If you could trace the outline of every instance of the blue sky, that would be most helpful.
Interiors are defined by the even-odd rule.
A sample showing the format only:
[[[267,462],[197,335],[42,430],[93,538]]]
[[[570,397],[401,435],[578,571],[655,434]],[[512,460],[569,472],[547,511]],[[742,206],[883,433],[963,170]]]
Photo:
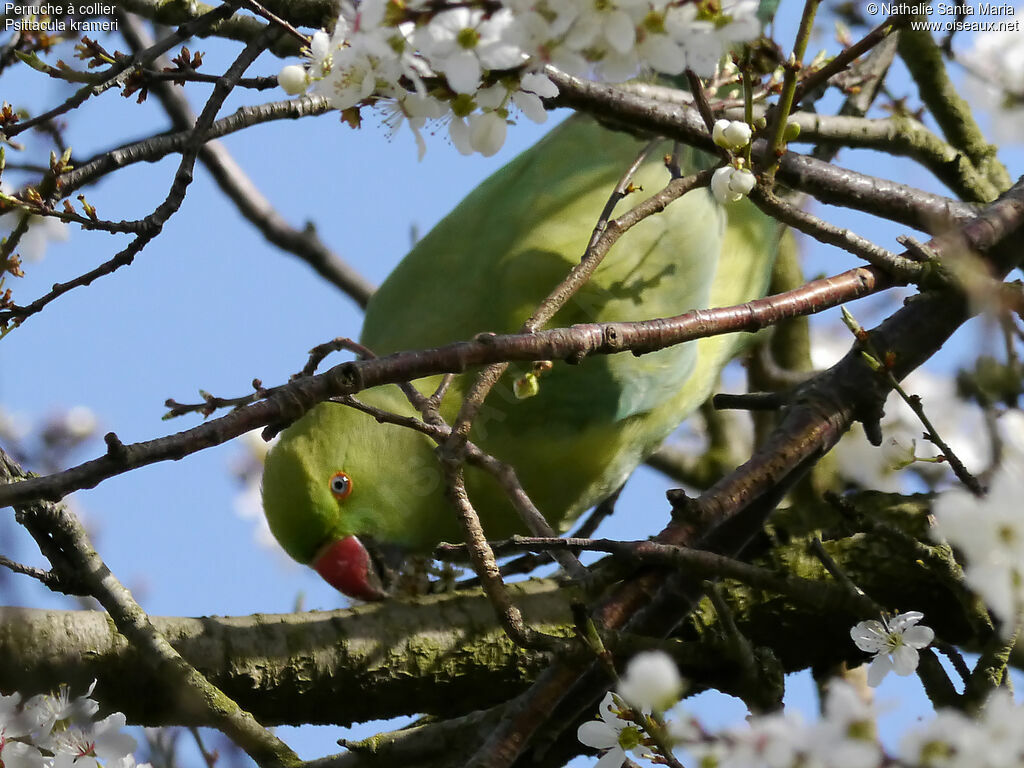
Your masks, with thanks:
[[[163,423],[163,400],[194,401],[198,388],[226,397],[244,393],[255,376],[268,385],[282,381],[303,365],[308,348],[339,335],[359,336],[360,315],[353,303],[296,259],[271,247],[243,220],[201,167],[183,207],[133,265],[65,296],[0,342],[0,407],[35,423],[72,405],[87,405],[100,420],[100,434],[113,429],[125,443],[148,439],[196,424],[196,416]],[[332,609],[344,600],[309,571],[256,544],[252,523],[237,516],[233,506],[239,489],[229,470],[242,450],[231,443],[172,463],[157,464],[110,480],[75,497],[102,555],[150,613],[161,615],[236,614],[289,611],[300,594],[307,608]],[[544,127],[524,121],[509,131],[509,141],[496,158],[462,157],[447,143],[444,128],[427,137],[427,157],[418,164],[412,136],[404,132],[388,140],[371,114],[363,131],[352,131],[333,115],[254,128],[228,138],[225,143],[256,184],[294,226],[312,220],[322,239],[375,283],[382,281],[408,248],[413,228],[424,233],[478,182],[535,140],[563,115],[555,113]],[[155,100],[139,105],[110,91],[68,117],[66,134],[78,158],[164,128],[166,123]],[[126,240],[105,234],[74,232],[69,243],[53,245],[42,262],[25,264],[26,277],[11,284],[16,302],[26,302],[110,257]],[[172,158],[119,172],[86,192],[102,218],[143,217],[164,197],[178,159]],[[646,513],[612,520],[605,532],[638,537],[660,529],[667,509],[663,494],[668,484],[652,471],[641,469],[619,506]],[[65,99],[67,87],[20,67],[9,71],[0,88],[0,98],[35,111]],[[282,729],[281,734],[307,758],[333,751],[341,729]],[[4,603],[40,607],[70,607],[22,577],[0,583]],[[27,535],[17,530],[7,514],[2,522],[8,554],[29,564],[44,565]],[[915,680],[886,683],[881,695],[901,697],[900,717],[915,717],[924,705]],[[938,190],[926,172],[909,163],[885,160],[884,171],[901,182]],[[204,41],[191,47],[207,53],[204,71],[223,72],[233,48]],[[852,264],[845,256],[812,248],[811,271],[838,272]],[[846,151],[841,163],[879,173],[877,155]],[[736,704],[702,702],[709,718],[741,718]],[[871,236],[894,249],[899,228],[872,223]],[[857,229],[865,218],[816,207],[833,221]],[[778,26],[793,28],[800,5],[784,0]],[[797,684],[796,705],[811,710],[813,699],[806,680]],[[250,72],[275,74],[281,62],[264,56]],[[102,443],[92,440],[74,458],[82,460],[102,453]],[[1019,151],[1007,156],[1014,176],[1023,168]],[[912,92],[904,77],[895,79],[896,96]],[[828,35],[812,43],[811,51],[835,44]],[[194,107],[208,91],[199,86],[190,91]],[[274,92],[245,99],[279,99],[284,95]],[[222,115],[243,103],[233,96]]]

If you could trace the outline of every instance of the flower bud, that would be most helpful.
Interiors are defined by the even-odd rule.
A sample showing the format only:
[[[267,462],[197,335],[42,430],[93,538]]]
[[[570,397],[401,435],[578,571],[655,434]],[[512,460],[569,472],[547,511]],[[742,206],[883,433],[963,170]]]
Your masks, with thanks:
[[[747,195],[756,183],[756,179],[750,171],[737,169],[730,166],[725,166],[716,170],[711,180],[711,189],[716,199],[723,204],[737,202]]]
[[[721,119],[714,124],[712,136],[715,144],[726,149],[734,151],[746,146],[750,141],[752,133],[749,125],[741,121],[732,121]]]
[[[282,89],[289,95],[299,95],[305,93],[308,86],[308,81],[306,71],[302,65],[292,64],[283,67],[278,76],[278,82]]]

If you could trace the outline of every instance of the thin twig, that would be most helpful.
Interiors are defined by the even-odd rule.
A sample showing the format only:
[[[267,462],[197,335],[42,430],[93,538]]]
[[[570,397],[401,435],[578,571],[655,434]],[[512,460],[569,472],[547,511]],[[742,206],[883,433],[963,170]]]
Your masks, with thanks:
[[[199,153],[199,159],[210,172],[221,189],[248,221],[271,243],[303,260],[322,277],[345,293],[364,310],[375,287],[321,241],[314,226],[309,222],[301,229],[292,227],[260,191],[222,143],[211,138],[205,141]],[[184,93],[167,83],[157,82],[150,87],[178,131],[188,133],[197,122]],[[135,50],[151,47],[152,42],[142,25],[130,14],[117,10],[116,15],[123,35]]]
[[[702,80],[691,69],[686,69],[685,73],[692,94],[699,113],[707,129],[709,135],[713,133],[715,121],[714,115],[708,102],[706,94]]]
[[[873,29],[857,42],[845,49],[825,65],[802,80],[796,87],[793,100],[795,104],[800,104],[806,94],[811,92],[848,67],[862,55],[873,48],[892,33],[901,27],[906,25],[909,20],[908,16],[893,15],[888,18]]]
[[[310,41],[308,37],[299,31],[291,24],[270,11],[256,0],[243,0],[242,4],[248,7],[255,13],[268,21],[284,30],[304,46],[308,46]]]
[[[33,118],[27,119],[5,129],[8,138],[12,138],[26,130],[48,122],[78,107],[90,98],[99,95],[112,88],[121,86],[132,73],[146,66],[163,53],[230,15],[243,0],[228,0],[207,13],[177,28],[175,32],[144,51],[121,64],[111,65],[104,80],[97,84],[84,86],[62,104]]]
[[[899,281],[911,283],[920,280],[926,266],[921,263],[893,253],[848,229],[838,227],[822,220],[786,202],[761,185],[750,192],[750,199],[767,214],[812,237],[820,242],[840,248],[890,273]]]
[[[803,10],[792,53],[784,66],[784,77],[782,91],[776,106],[768,145],[766,175],[770,182],[774,180],[776,169],[784,150],[785,142],[784,138],[789,116],[793,109],[798,75],[812,30],[814,19],[820,0],[805,0]]]
[[[14,573],[28,576],[38,581],[52,591],[77,595],[88,594],[79,587],[71,588],[64,577],[52,570],[47,570],[25,565],[0,555],[0,565]]]

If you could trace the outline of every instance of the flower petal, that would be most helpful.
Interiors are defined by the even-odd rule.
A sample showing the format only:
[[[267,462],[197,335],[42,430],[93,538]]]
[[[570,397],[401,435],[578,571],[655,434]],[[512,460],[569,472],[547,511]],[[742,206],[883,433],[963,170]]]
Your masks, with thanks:
[[[610,750],[601,757],[594,768],[621,768],[626,758],[625,752],[621,748],[617,747]]]
[[[480,62],[475,54],[467,50],[461,50],[450,55],[441,62],[439,67],[444,73],[450,87],[457,93],[472,94],[480,83],[481,71]]]
[[[902,645],[893,651],[893,668],[897,675],[903,676],[907,676],[913,673],[917,668],[919,661],[919,654],[916,649],[906,645]]]
[[[890,622],[890,628],[896,631],[902,631],[918,623],[925,615],[918,611],[909,611],[911,612],[902,613],[893,618]]]
[[[859,621],[850,631],[851,638],[860,650],[870,653],[877,653],[888,647],[889,643],[887,635],[881,623],[876,620]]]
[[[926,626],[915,626],[910,628],[903,633],[903,640],[906,645],[918,649],[923,648],[930,644],[934,638],[934,630]]]
[[[877,687],[892,668],[893,666],[892,662],[887,655],[879,654],[871,663],[868,670],[867,684],[871,687]]]
[[[605,37],[614,49],[621,54],[628,53],[636,43],[636,31],[632,20],[628,14],[620,9],[609,14],[604,24],[604,31]]]
[[[586,746],[598,749],[610,749],[618,746],[618,733],[606,723],[599,721],[588,721],[578,727],[577,736],[579,742]]]

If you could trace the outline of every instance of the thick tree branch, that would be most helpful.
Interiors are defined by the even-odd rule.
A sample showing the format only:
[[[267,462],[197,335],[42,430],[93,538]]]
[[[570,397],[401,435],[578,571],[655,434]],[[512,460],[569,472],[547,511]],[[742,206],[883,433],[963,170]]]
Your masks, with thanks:
[[[150,617],[154,626],[192,666],[266,724],[339,724],[419,712],[445,718],[500,704],[526,688],[548,663],[543,655],[516,647],[503,632],[485,595],[478,590],[364,605],[346,610],[292,614],[196,618]],[[607,544],[637,554],[679,560],[699,574],[724,578],[723,591],[738,627],[756,646],[770,648],[787,670],[864,659],[848,639],[848,628],[863,615],[863,608],[830,579],[819,562],[808,556],[802,536],[758,558],[752,567],[707,552],[682,550],[655,544]],[[11,662],[0,667],[0,690],[29,694],[50,689],[63,682],[79,687],[99,678],[103,701],[140,723],[210,725],[209,716],[172,697],[151,695],[158,683],[139,651],[122,638],[101,612],[0,608],[0,655]],[[901,537],[877,533],[826,540],[828,553],[879,603],[922,609],[943,638],[980,650],[990,635],[976,634],[959,601],[937,573],[942,564],[922,566]],[[721,650],[718,618],[703,604],[668,647],[697,689],[706,685],[741,695],[745,691],[733,663]],[[507,586],[516,604],[530,624],[552,634],[570,634],[573,626],[571,601],[581,599],[578,590],[534,579]],[[906,499],[867,493],[857,505],[875,516],[891,515],[907,507]],[[607,637],[616,653],[629,654],[644,643],[639,637]],[[923,525],[928,506],[920,504],[911,520]],[[934,558],[950,557],[945,547],[928,547]]]

